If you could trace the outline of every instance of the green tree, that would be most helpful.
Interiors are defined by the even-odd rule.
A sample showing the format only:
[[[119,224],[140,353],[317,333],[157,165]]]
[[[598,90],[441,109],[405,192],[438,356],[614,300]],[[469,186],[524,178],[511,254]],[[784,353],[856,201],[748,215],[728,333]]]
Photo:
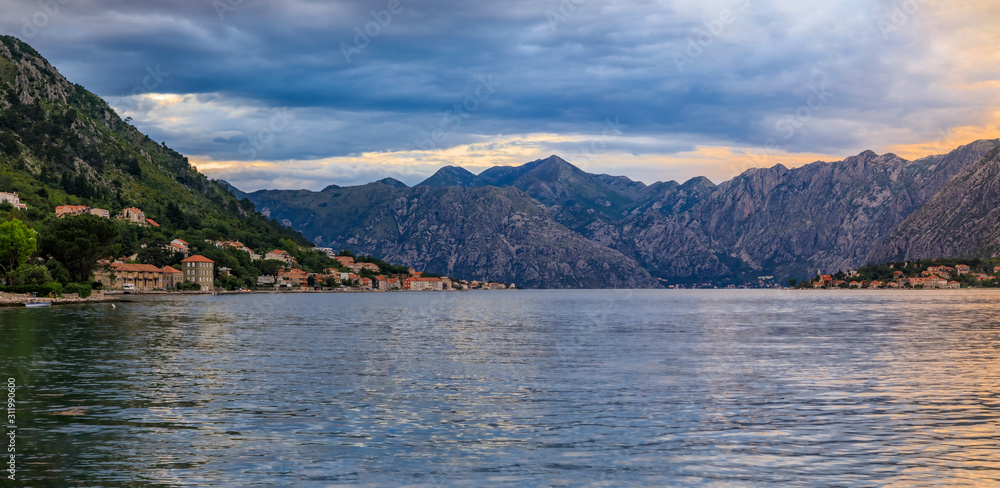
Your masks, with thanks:
[[[14,219],[0,224],[0,270],[6,278],[16,269],[25,263],[31,255],[35,253],[37,247],[35,231],[27,227],[24,223],[17,219]]]
[[[230,275],[225,282],[225,289],[231,291],[238,290],[243,287],[244,281],[238,277]]]
[[[58,261],[54,259],[49,259],[45,264],[46,267],[53,279],[63,284],[69,283],[71,279],[70,278],[69,273],[63,265]]]
[[[143,245],[138,252],[138,259],[139,263],[152,265],[162,267],[178,263],[184,258],[180,253],[176,253],[169,249],[168,244],[165,239],[154,239],[143,240]]]
[[[78,215],[56,220],[42,236],[41,245],[43,251],[62,263],[69,273],[71,280],[75,282],[88,281],[99,259],[116,257],[122,250],[121,235],[118,227],[114,221],[91,215]]]
[[[25,285],[29,286],[40,285],[54,281],[48,270],[45,266],[26,263],[18,267],[13,272],[9,274],[9,284],[14,286]]]
[[[284,262],[276,260],[261,260],[256,263],[256,268],[260,271],[262,275],[275,276],[285,269],[286,265]]]

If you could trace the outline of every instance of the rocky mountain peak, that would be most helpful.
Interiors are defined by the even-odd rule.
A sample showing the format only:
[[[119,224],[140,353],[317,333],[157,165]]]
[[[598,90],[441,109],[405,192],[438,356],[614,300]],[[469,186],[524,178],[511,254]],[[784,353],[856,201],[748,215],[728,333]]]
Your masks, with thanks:
[[[409,186],[404,183],[396,179],[389,177],[377,181],[376,183],[390,186],[395,187],[406,188]]]
[[[462,187],[469,186],[476,177],[475,174],[459,166],[444,166],[433,175],[417,185],[418,186],[443,187],[452,186],[458,186]]]

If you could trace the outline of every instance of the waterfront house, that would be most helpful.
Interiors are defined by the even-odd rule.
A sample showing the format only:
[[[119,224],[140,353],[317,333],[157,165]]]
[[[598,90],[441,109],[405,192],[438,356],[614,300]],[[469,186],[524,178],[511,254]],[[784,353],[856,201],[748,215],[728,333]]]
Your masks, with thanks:
[[[956,289],[960,288],[960,283],[956,281],[948,281],[945,287],[949,289]]]
[[[943,288],[947,287],[948,280],[942,278],[937,276],[935,276],[928,278],[928,281],[924,284],[925,288]]]
[[[439,278],[428,278],[411,276],[403,281],[403,289],[410,291],[443,291],[443,281]]]
[[[170,266],[166,266],[162,268],[163,276],[163,283],[165,288],[169,290],[175,289],[177,284],[181,283],[183,280],[183,272]]]
[[[121,289],[127,284],[133,285],[135,290],[140,291],[162,290],[164,286],[164,274],[162,269],[152,265],[115,262],[95,272],[95,279],[107,288]]]
[[[901,278],[898,282],[899,286],[904,286],[909,285],[914,287],[921,286],[925,284],[929,278],[917,277],[911,277],[909,278]]]
[[[201,290],[206,291],[212,290],[214,285],[214,261],[201,255],[195,255],[181,261],[183,276],[184,280],[201,285]]]
[[[373,284],[375,289],[381,291],[390,291],[394,289],[399,289],[401,288],[399,279],[389,276],[384,276],[380,275],[376,276]]]
[[[298,268],[294,268],[283,272],[279,275],[285,282],[294,287],[304,286],[307,284],[308,274],[306,271]]]

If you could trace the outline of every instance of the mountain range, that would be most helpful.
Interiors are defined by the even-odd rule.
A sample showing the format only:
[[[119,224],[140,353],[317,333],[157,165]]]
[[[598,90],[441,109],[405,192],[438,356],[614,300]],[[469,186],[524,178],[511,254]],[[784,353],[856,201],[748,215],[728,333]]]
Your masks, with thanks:
[[[909,161],[894,155],[866,151],[838,162],[817,162],[793,169],[781,166],[751,169],[718,186],[702,176],[683,183],[659,182],[649,185],[621,176],[587,173],[555,155],[519,166],[497,166],[477,174],[449,165],[413,188],[391,178],[356,187],[329,186],[321,191],[260,190],[246,195],[263,213],[292,227],[316,244],[378,255],[437,273],[517,283],[532,287],[649,287],[698,284],[729,285],[760,283],[762,275],[781,283],[787,278],[806,278],[820,271],[849,270],[877,260],[994,255],[1000,248],[996,203],[1000,202],[1000,140],[980,140],[945,154]]]
[[[57,205],[88,205],[113,211],[136,205],[163,226],[146,238],[237,239],[256,249],[313,244],[369,254],[429,271],[459,278],[512,282],[528,287],[588,288],[761,283],[760,276],[803,279],[821,271],[849,270],[870,262],[945,257],[985,257],[1000,254],[1000,140],[979,140],[944,154],[909,161],[897,156],[866,151],[838,162],[817,162],[793,169],[780,166],[752,169],[717,185],[702,176],[685,182],[659,182],[649,185],[621,176],[590,174],[556,156],[517,166],[497,166],[477,174],[448,165],[413,188],[390,178],[356,187],[329,186],[321,191],[263,190],[248,194],[199,173],[184,156],[149,138],[120,117],[104,100],[66,79],[30,46],[10,36],[0,36],[0,191],[15,191],[28,208],[22,217],[44,227]]]

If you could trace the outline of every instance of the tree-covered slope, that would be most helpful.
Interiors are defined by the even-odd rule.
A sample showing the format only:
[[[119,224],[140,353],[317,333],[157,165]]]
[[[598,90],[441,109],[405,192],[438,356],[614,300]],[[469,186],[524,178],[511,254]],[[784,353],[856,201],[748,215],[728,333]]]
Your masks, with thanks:
[[[81,86],[68,81],[36,51],[27,44],[11,36],[0,36],[0,191],[17,192],[28,208],[24,216],[29,221],[38,222],[50,218],[58,205],[78,204],[107,209],[113,214],[126,207],[138,207],[162,226],[160,230],[164,236],[187,232],[206,238],[238,239],[254,249],[276,246],[283,237],[303,242],[296,233],[260,216],[248,200],[237,200],[225,185],[210,180],[191,166],[185,157],[162,144],[154,141],[120,118],[106,102]]]

